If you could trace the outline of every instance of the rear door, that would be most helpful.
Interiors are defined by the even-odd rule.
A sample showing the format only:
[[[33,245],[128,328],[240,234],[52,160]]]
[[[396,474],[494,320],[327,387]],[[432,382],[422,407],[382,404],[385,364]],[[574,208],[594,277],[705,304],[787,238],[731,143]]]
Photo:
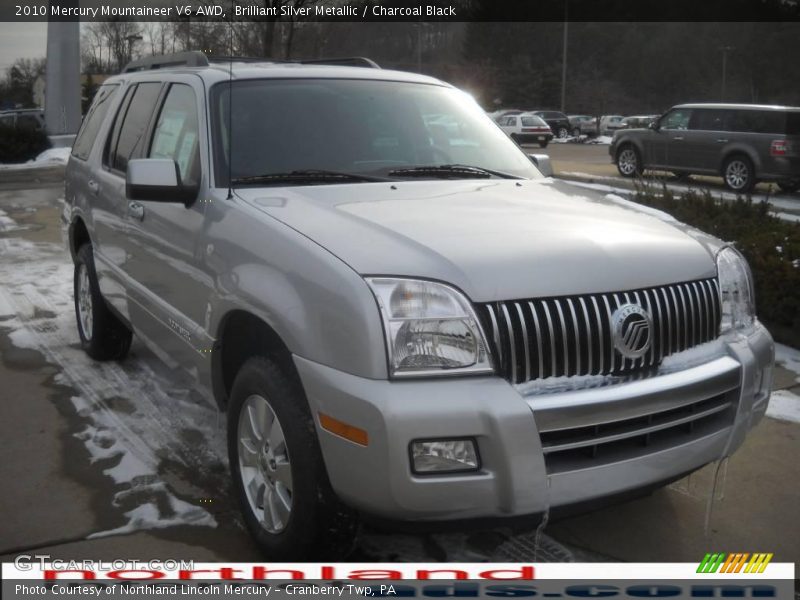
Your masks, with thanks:
[[[694,110],[690,119],[688,131],[683,132],[684,139],[681,145],[673,146],[681,152],[676,152],[674,157],[670,156],[671,164],[689,172],[700,172],[715,173],[719,171],[723,155],[730,143],[730,132],[732,117],[732,111],[725,109],[699,108]]]

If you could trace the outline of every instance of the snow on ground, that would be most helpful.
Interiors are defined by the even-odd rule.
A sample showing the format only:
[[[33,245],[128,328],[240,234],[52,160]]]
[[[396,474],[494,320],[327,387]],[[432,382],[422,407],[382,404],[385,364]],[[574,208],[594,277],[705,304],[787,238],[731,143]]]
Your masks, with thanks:
[[[36,158],[25,163],[11,164],[0,164],[0,170],[19,169],[25,169],[38,168],[50,166],[65,165],[69,158],[71,151],[70,147],[50,148],[40,154]]]
[[[36,243],[14,237],[0,240],[0,324],[15,346],[37,350],[63,370],[54,381],[73,387],[80,394],[69,399],[84,428],[74,435],[84,443],[92,463],[98,463],[114,485],[113,505],[123,512],[127,522],[117,529],[91,534],[99,536],[178,525],[216,526],[215,518],[202,507],[180,499],[159,474],[167,457],[173,469],[195,473],[200,480],[206,472],[225,472],[225,443],[217,411],[193,396],[188,382],[172,373],[162,364],[134,347],[132,359],[117,363],[100,363],[90,360],[78,346],[72,297],[72,266],[62,247],[51,243]]]
[[[566,143],[591,144],[600,145],[610,145],[613,138],[610,136],[604,136],[590,137],[586,135],[583,135],[575,137],[560,138],[556,137],[551,140],[551,143],[557,143],[561,144]]]
[[[776,344],[776,349],[775,356],[776,362],[784,368],[793,372],[798,376],[795,382],[800,383],[800,350],[795,349],[781,344]]]
[[[766,414],[775,419],[797,423],[800,423],[800,397],[789,390],[779,390],[772,392]]]

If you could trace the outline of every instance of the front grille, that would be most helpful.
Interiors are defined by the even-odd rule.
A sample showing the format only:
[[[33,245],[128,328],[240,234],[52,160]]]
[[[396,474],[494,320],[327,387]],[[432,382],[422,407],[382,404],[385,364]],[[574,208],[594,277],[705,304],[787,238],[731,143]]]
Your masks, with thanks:
[[[735,411],[735,402],[731,394],[722,394],[711,398],[686,405],[664,410],[643,416],[594,425],[549,431],[541,431],[540,435],[548,473],[558,473],[625,460],[695,440],[714,433],[731,424]]]
[[[697,281],[625,292],[496,302],[478,305],[478,312],[490,339],[500,374],[512,383],[517,384],[548,377],[620,374],[658,365],[663,357],[714,340],[718,335],[720,316],[720,296],[717,280],[713,278]],[[612,316],[616,309],[627,303],[638,304],[650,313],[653,324],[651,346],[642,357],[634,359],[625,358],[615,348],[612,330]]]

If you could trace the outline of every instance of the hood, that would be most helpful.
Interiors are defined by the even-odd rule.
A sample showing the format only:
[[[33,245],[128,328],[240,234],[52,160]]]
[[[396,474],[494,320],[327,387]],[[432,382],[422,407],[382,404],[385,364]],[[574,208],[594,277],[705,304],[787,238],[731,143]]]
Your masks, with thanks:
[[[605,196],[549,179],[533,180],[422,181],[272,188],[244,188],[236,191],[242,199],[318,243],[362,275],[395,275],[444,281],[458,287],[476,302],[631,290],[715,276],[714,239],[696,233],[666,215],[613,196]]]

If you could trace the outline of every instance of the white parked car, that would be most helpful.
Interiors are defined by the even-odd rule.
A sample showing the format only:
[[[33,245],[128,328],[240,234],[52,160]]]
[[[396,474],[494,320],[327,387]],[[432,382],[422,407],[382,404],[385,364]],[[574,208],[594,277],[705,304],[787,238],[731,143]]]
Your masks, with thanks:
[[[600,135],[613,135],[613,133],[619,129],[625,128],[623,123],[624,117],[620,115],[605,115],[600,118],[599,131]]]
[[[510,115],[502,117],[497,121],[501,128],[515,141],[519,144],[534,143],[538,143],[543,148],[547,146],[554,136],[552,131],[548,124],[540,117],[535,115],[523,113],[519,115]]]

